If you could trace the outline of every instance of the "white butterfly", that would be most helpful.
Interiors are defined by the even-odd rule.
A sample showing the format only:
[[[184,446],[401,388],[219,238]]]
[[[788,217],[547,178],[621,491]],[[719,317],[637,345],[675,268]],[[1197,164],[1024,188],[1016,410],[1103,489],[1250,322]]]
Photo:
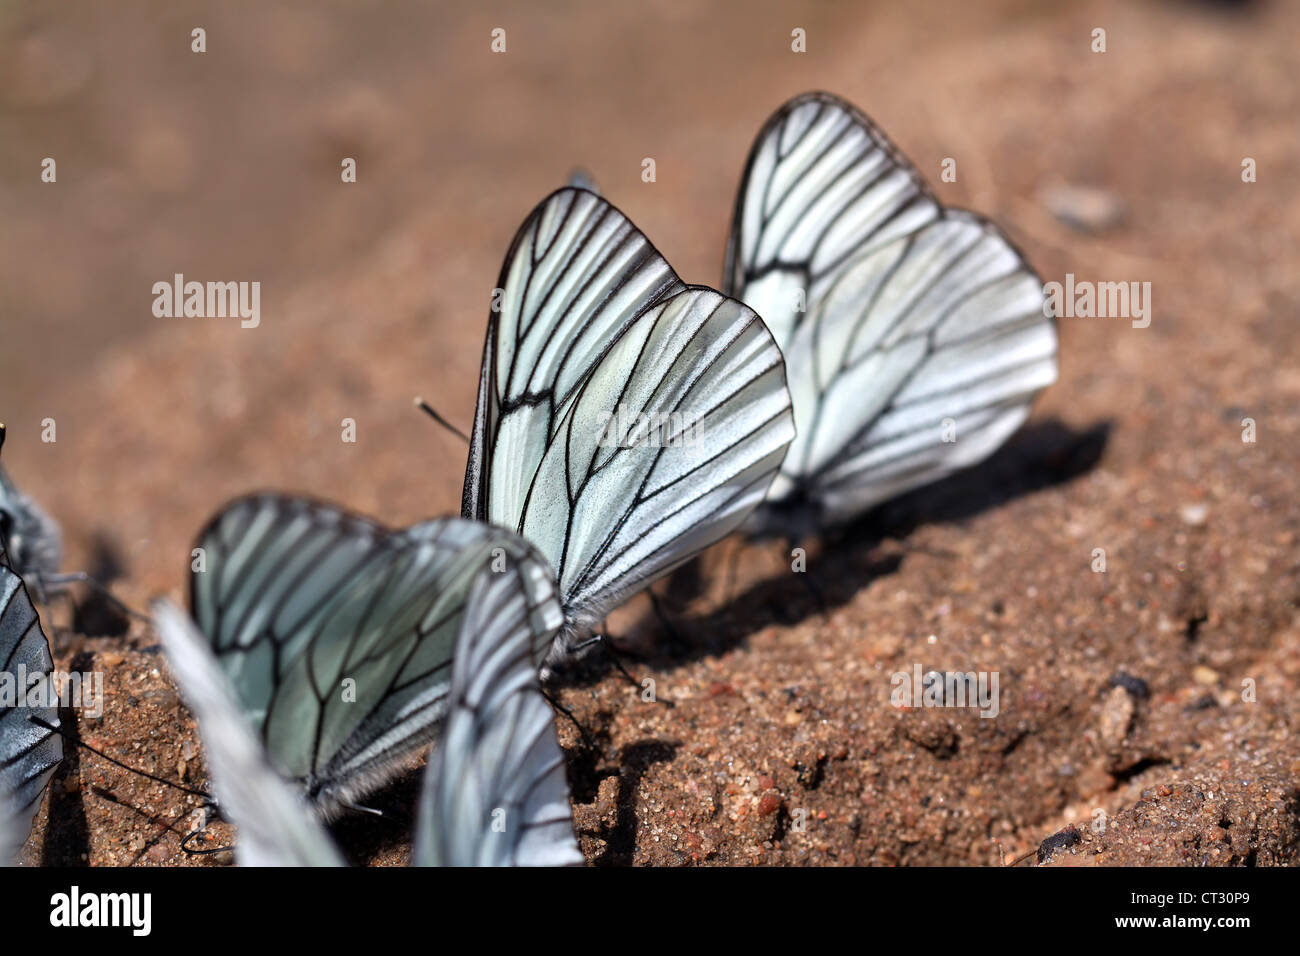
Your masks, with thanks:
[[[529,569],[533,605],[541,605],[555,590],[550,568],[526,542],[499,529],[459,519],[432,520],[397,532],[326,505],[289,497],[263,495],[236,501],[217,515],[201,535],[191,581],[191,604],[198,634],[229,683],[237,714],[246,720],[278,773],[297,782],[319,815],[326,820],[393,777],[429,743],[445,710],[455,643],[471,585],[480,569],[511,558]],[[195,672],[183,672],[180,685],[198,709],[211,684]],[[540,661],[555,636],[538,627],[533,654]],[[224,699],[208,705],[225,713]]]
[[[43,688],[48,692],[53,664],[48,644],[22,578],[9,567],[7,554],[0,548],[0,866],[9,864],[26,841],[43,792],[63,754],[62,737],[49,727],[59,727],[58,707],[44,705],[50,701],[47,692],[34,699],[28,694]]]
[[[565,187],[551,195],[526,219],[506,258],[489,322],[461,514],[514,530],[536,545],[557,574],[566,621],[551,658],[561,657],[620,603],[736,529],[766,493],[794,432],[783,361],[770,332],[750,308],[709,288],[686,286],[644,236],[612,205],[589,191]]]
[[[556,740],[552,712],[538,687],[536,648],[550,641],[562,622],[562,613],[547,570],[532,560],[509,557],[477,567],[457,628],[449,710],[440,742],[424,776],[413,858],[420,865],[553,865],[581,862],[572,830],[562,754]],[[174,669],[197,716],[216,793],[223,812],[240,828],[235,852],[240,865],[341,866],[344,860],[301,792],[275,771],[230,687],[230,681],[189,618],[169,602],[155,603],[155,621]]]
[[[1025,419],[1034,396],[1056,379],[1057,338],[1053,320],[1045,316],[1042,282],[998,228],[976,214],[941,206],[909,161],[863,113],[834,95],[813,92],[788,102],[769,119],[754,143],[739,189],[726,257],[723,289],[761,314],[784,353],[798,432],[763,503],[746,522],[748,531],[799,537],[822,526],[850,520],[876,504],[987,458]]]
[[[74,583],[82,583],[96,592],[125,617],[140,617],[111,593],[106,586],[86,572],[60,572],[63,551],[62,534],[58,522],[18,488],[0,462],[0,549],[6,550],[11,567],[22,576],[39,603],[44,604],[54,595],[67,594]],[[5,445],[6,425],[0,424],[0,450]]]
[[[490,317],[462,511],[478,521],[434,521],[395,533],[327,506],[272,495],[246,499],[223,510],[201,536],[192,583],[192,613],[278,772],[299,782],[317,813],[326,819],[387,779],[431,737],[444,710],[455,637],[473,576],[493,549],[538,570],[528,578],[559,589],[564,624],[554,640],[537,630],[534,652],[555,661],[617,604],[734,529],[762,498],[794,431],[780,353],[754,312],[712,290],[686,287],[626,217],[589,191],[560,189],[532,212],[514,241],[502,272],[500,310]],[[661,420],[670,425],[650,433],[642,423]],[[343,682],[350,683],[356,705],[344,698]],[[519,531],[525,540],[483,522]]]

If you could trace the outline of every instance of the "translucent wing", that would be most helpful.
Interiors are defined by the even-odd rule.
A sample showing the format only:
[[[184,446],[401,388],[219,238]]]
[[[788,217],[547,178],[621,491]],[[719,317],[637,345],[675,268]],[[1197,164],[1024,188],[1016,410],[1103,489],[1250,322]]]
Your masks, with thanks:
[[[239,828],[235,854],[240,866],[340,866],[344,863],[323,826],[317,820],[301,791],[288,784],[271,766],[209,645],[185,613],[169,601],[161,600],[153,603],[154,626],[163,644],[173,672],[198,723],[208,767],[219,804],[225,816]]]
[[[994,225],[969,212],[942,208],[909,162],[861,112],[834,96],[819,93],[798,97],[777,111],[757,137],[740,186],[724,270],[724,288],[762,315],[784,351],[798,432],[754,527],[773,522],[783,504],[807,501],[825,523],[843,521],[890,497],[977,462],[991,454],[1023,421],[1036,394],[1055,380],[1057,340],[1053,321],[1044,315],[1042,283],[1020,254]]]
[[[740,303],[702,287],[686,288],[640,232],[613,206],[590,192],[568,188],[554,193],[529,216],[517,236],[502,268],[500,310],[490,315],[462,513],[518,531],[536,545],[558,574],[569,635],[586,633],[620,602],[732,531],[764,496],[794,431],[780,353],[760,318]]]
[[[562,752],[556,740],[553,711],[541,694],[531,651],[539,624],[552,632],[564,622],[557,595],[535,605],[536,586],[525,579],[534,570],[512,562],[503,573],[482,572],[474,585],[458,639],[452,682],[451,703],[443,734],[424,775],[413,856],[416,865],[469,866],[510,865],[563,865],[583,862],[574,838]]]
[[[21,577],[8,566],[4,552],[0,550],[0,866],[13,860],[28,836],[42,794],[53,771],[62,758],[62,739],[57,733],[34,722],[33,717],[57,728],[60,724],[57,707],[45,705],[54,702],[51,681],[52,661],[48,644]]]
[[[277,770],[303,783],[311,800],[326,817],[389,779],[431,739],[444,709],[454,644],[470,583],[478,568],[502,555],[546,566],[524,541],[503,531],[456,518],[433,521],[395,532],[328,506],[294,498],[262,496],[237,501],[217,515],[202,535],[190,587],[194,617]]]

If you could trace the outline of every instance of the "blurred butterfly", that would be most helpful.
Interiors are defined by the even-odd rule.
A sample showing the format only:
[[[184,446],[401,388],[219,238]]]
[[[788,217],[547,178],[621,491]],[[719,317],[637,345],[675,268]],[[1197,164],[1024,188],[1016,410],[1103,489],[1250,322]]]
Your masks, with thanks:
[[[572,830],[562,754],[556,741],[552,711],[541,694],[537,678],[537,647],[547,645],[563,622],[562,611],[548,574],[519,542],[518,552],[499,562],[477,562],[457,625],[448,712],[441,738],[424,777],[412,860],[421,865],[552,865],[581,862]],[[174,669],[195,710],[219,805],[240,830],[235,853],[240,865],[342,866],[343,858],[300,790],[291,786],[272,765],[219,662],[190,619],[167,601],[154,604],[156,625]]]
[[[685,285],[664,259],[622,213],[591,191],[569,187],[551,194],[525,221],[506,256],[489,320],[462,502],[462,516],[512,529],[534,544],[557,574],[565,622],[548,662],[567,654],[619,604],[736,529],[767,492],[795,431],[781,353],[764,323],[749,307],[710,288]]]
[[[86,585],[112,607],[113,617],[140,617],[111,593],[106,586],[90,574],[83,572],[60,573],[62,559],[62,535],[57,521],[19,490],[0,463],[0,548],[7,550],[12,568],[21,575],[41,604],[47,604],[50,597],[70,594],[70,586],[78,582]],[[125,620],[115,620],[109,633],[117,634],[126,630]],[[0,423],[0,450],[4,444],[7,429]],[[105,558],[111,559],[112,553],[106,543],[100,543]]]
[[[64,583],[59,573],[62,557],[62,536],[57,522],[27,496],[20,492],[0,462],[0,546],[7,551],[11,567],[24,577],[37,593],[38,599],[44,603],[47,590]],[[0,423],[0,449],[3,448],[6,432],[5,426]]]
[[[430,741],[445,710],[455,644],[472,582],[481,568],[513,560],[523,567],[532,605],[541,606],[555,589],[549,566],[526,542],[499,529],[459,519],[431,520],[397,532],[332,507],[297,498],[263,495],[238,500],[221,511],[201,534],[191,568],[191,609],[197,629],[184,631],[186,638],[198,635],[228,683],[236,709],[220,696],[206,701],[214,684],[194,668],[176,667],[182,692],[198,711],[225,715],[209,721],[209,734],[221,732],[236,717],[246,720],[278,773],[296,782],[319,816],[327,820],[392,778]],[[540,661],[554,637],[538,626],[533,654]]]
[[[51,672],[53,666],[49,646],[21,576],[9,566],[7,554],[0,548],[0,866],[12,862],[27,839],[42,794],[63,753],[62,739],[54,728],[60,727],[57,706],[46,706],[52,702]]]
[[[1026,419],[1033,398],[1057,378],[1055,321],[1045,315],[1042,281],[997,226],[974,213],[942,206],[909,161],[861,111],[834,95],[812,92],[782,106],[763,127],[749,155],[737,197],[724,268],[723,290],[761,314],[783,352],[798,431],[762,504],[746,521],[749,532],[799,538],[822,527],[848,521],[885,500],[986,459]]]

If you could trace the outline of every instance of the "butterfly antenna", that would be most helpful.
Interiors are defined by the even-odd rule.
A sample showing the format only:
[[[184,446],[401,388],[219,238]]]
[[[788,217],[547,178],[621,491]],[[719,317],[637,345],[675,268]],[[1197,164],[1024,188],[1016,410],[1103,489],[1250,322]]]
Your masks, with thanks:
[[[0,450],[2,450],[5,441],[6,433],[6,427],[4,423],[0,423]]]
[[[414,400],[414,404],[429,415],[435,421],[464,441],[467,445],[471,443],[470,438],[444,418],[430,405],[423,399],[417,396]]]
[[[201,797],[209,803],[214,803],[211,795],[203,791],[189,787],[130,766],[114,758],[82,740],[75,735],[38,717],[29,715],[29,720],[44,729],[56,733],[74,745],[83,748],[116,766],[124,770],[186,793]]]

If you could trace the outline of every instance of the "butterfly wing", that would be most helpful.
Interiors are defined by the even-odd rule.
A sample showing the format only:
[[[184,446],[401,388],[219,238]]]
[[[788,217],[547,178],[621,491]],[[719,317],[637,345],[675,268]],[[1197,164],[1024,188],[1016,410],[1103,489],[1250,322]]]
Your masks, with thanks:
[[[799,96],[778,110],[757,137],[740,186],[724,269],[724,289],[762,314],[785,354],[798,434],[768,495],[770,505],[802,497],[812,500],[826,523],[848,520],[874,505],[990,455],[1024,420],[1034,397],[1057,377],[1055,323],[1044,315],[1042,282],[997,226],[973,214],[941,207],[909,162],[865,115],[831,94]]]
[[[472,577],[482,565],[507,555],[546,567],[527,543],[498,529],[459,519],[443,519],[395,532],[330,506],[294,498],[267,495],[239,500],[218,514],[203,534],[190,589],[194,616],[277,770],[304,783],[313,802],[326,817],[389,779],[431,739],[444,709],[456,634]]]
[[[535,544],[557,572],[570,633],[586,633],[620,602],[732,531],[764,494],[794,432],[781,355],[762,321],[747,307],[710,289],[684,286],[664,259],[618,210],[591,192],[566,188],[551,195],[527,219],[511,247],[502,272],[500,309],[490,315],[462,513],[518,532]]]
[[[27,838],[43,792],[63,753],[61,735],[33,721],[33,717],[55,728],[60,724],[57,708],[42,705],[49,700],[52,660],[47,640],[21,577],[5,563],[0,562],[0,683],[6,685],[0,699],[0,865],[12,861]],[[28,695],[44,689],[35,701]]]
[[[240,866],[342,866],[343,861],[322,824],[317,821],[301,791],[291,786],[272,767],[210,646],[181,608],[162,599],[153,604],[154,623],[173,672],[198,723],[208,767],[220,808],[239,831],[235,851]]]
[[[556,738],[552,708],[541,695],[531,649],[538,639],[537,628],[552,635],[564,621],[557,594],[536,603],[537,587],[525,579],[533,570],[512,561],[503,573],[481,572],[474,584],[460,630],[453,669],[450,709],[439,744],[432,754],[422,785],[413,855],[416,865],[465,866],[512,865],[563,865],[583,862],[574,838],[563,757]]]

